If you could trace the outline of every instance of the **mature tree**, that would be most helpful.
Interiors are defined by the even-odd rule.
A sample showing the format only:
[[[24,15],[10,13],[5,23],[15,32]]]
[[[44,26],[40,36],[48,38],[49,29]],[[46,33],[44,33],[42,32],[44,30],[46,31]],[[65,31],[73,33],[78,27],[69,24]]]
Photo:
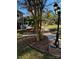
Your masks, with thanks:
[[[18,0],[18,5],[23,8],[25,8],[33,15],[35,24],[35,28],[37,33],[37,40],[38,42],[41,38],[42,39],[41,31],[42,19],[42,12],[47,0]]]
[[[18,3],[17,7],[20,8],[27,9],[32,15],[34,19],[35,25],[34,26],[35,30],[37,33],[37,41],[39,41],[42,37],[41,32],[42,18],[42,14],[43,10],[46,6],[46,4],[47,0],[18,0],[18,1],[17,5]],[[54,4],[52,3],[47,6]],[[58,3],[58,0],[57,1]],[[50,15],[49,14],[49,16],[50,16]]]

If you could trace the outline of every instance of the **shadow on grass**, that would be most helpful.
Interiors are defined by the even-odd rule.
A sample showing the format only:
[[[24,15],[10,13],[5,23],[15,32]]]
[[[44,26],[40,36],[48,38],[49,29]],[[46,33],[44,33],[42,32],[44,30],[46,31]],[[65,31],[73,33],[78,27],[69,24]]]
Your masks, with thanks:
[[[32,48],[30,48],[27,46],[28,47],[21,48],[17,48],[17,55],[20,56],[26,53],[30,53],[32,50]]]
[[[17,54],[18,52],[17,59],[60,59],[53,56],[51,56],[47,54],[43,54],[37,51],[36,51],[33,49],[29,47],[26,47],[28,48],[18,50]],[[29,55],[29,56],[28,57],[28,55]]]

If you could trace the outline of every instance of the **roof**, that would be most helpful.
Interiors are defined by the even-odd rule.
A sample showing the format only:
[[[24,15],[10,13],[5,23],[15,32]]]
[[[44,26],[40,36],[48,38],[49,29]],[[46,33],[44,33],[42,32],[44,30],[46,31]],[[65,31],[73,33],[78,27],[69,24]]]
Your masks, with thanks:
[[[17,13],[24,15],[23,14],[21,11],[17,10]]]

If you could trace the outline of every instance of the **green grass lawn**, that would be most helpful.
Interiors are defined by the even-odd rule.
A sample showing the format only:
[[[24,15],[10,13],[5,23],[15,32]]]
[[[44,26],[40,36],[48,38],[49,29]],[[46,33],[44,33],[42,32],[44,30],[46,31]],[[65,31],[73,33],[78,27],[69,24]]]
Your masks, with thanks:
[[[51,29],[56,29],[57,27],[57,25],[47,25],[46,28]],[[61,28],[61,24],[59,27]]]
[[[44,54],[43,54],[29,47],[30,48],[28,48],[22,53],[20,53],[21,54],[17,56],[18,58],[19,59],[57,59],[53,56],[51,56]],[[19,51],[17,52],[19,53]]]

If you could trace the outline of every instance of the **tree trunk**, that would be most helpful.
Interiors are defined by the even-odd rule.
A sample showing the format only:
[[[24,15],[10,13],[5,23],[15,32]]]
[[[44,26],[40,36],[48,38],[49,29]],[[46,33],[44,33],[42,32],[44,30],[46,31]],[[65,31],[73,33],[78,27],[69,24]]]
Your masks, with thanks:
[[[36,13],[35,11],[36,21],[36,25],[35,23],[36,27],[37,39],[37,41],[40,41],[41,37],[40,39],[41,34],[39,33],[41,33],[40,26],[40,9],[39,5],[36,5],[35,7]],[[36,0],[36,4],[37,3],[39,2]]]

